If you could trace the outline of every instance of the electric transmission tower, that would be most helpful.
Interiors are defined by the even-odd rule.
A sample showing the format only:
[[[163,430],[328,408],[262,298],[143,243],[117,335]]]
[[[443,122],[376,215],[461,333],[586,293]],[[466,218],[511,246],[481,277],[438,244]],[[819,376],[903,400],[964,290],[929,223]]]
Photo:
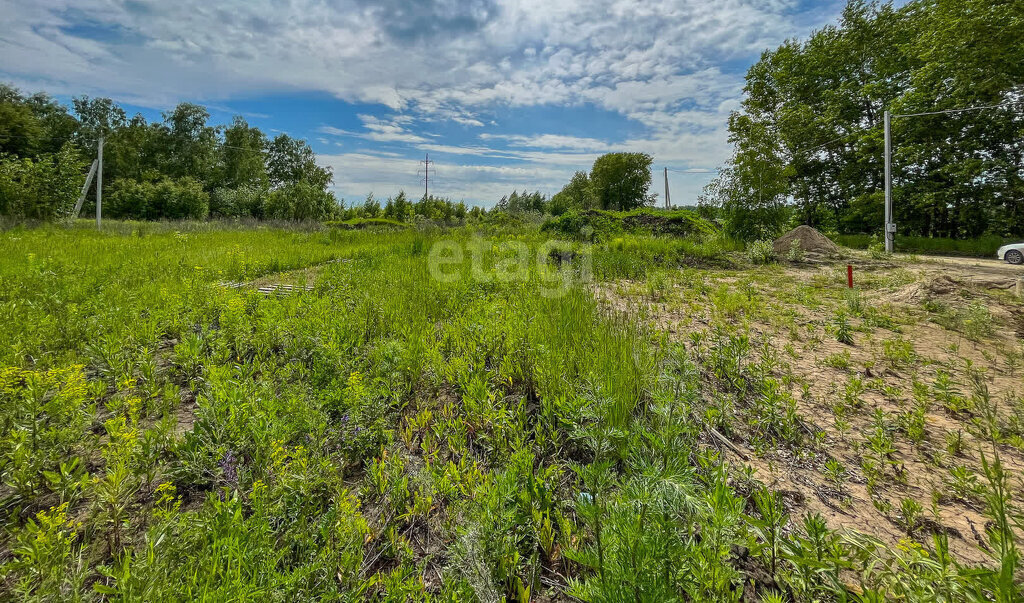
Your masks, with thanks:
[[[425,159],[419,162],[423,167],[417,171],[417,175],[422,174],[422,181],[424,185],[424,199],[429,198],[429,182],[432,171],[436,177],[436,170],[430,166],[435,162],[429,160],[429,154],[425,154]]]

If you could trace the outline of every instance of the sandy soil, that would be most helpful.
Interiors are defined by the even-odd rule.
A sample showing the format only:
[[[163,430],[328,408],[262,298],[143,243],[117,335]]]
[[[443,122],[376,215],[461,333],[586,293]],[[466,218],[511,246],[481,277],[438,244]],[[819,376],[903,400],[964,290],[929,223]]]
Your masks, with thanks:
[[[615,311],[641,314],[700,356],[704,352],[691,343],[692,333],[705,332],[724,322],[748,331],[753,349],[770,348],[782,358],[774,377],[787,381],[806,435],[799,446],[756,447],[739,400],[729,436],[732,446],[720,446],[731,461],[753,468],[756,478],[782,492],[793,517],[817,511],[833,526],[870,534],[893,546],[906,537],[928,543],[932,533],[947,533],[953,553],[964,562],[984,562],[987,557],[982,539],[987,521],[980,498],[959,495],[950,487],[952,471],[961,466],[982,484],[981,454],[990,460],[997,452],[1015,487],[1024,489],[1024,439],[1009,437],[1024,424],[1024,308],[1011,289],[1024,268],[988,260],[902,257],[880,262],[853,251],[844,261],[741,270],[687,272],[656,291],[647,283],[625,282],[597,286],[597,296]],[[868,439],[876,430],[878,412],[882,412],[894,446],[869,491],[864,458],[872,459]],[[832,331],[836,312],[848,313],[854,344],[839,343]],[[854,264],[860,315],[852,311],[845,285],[845,263]],[[923,402],[923,437],[912,442],[903,424]],[[909,530],[900,507],[907,498],[921,505],[920,520]],[[838,460],[847,473],[840,485],[826,478],[825,463]],[[940,400],[937,392],[946,380],[964,407]],[[984,430],[994,422],[1001,431],[1001,441],[994,445]],[[951,454],[947,442],[959,433],[961,449]],[[712,396],[720,384],[708,383],[706,395]],[[843,418],[837,421],[837,403],[843,399]],[[990,407],[994,421],[984,414]]]

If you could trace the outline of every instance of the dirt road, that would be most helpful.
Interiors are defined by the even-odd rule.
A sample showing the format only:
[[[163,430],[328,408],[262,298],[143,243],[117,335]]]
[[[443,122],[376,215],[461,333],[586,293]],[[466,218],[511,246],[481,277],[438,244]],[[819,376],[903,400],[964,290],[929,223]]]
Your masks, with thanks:
[[[917,256],[921,266],[925,271],[945,274],[983,287],[1004,288],[1013,287],[1016,280],[1024,276],[1024,266],[1009,264],[994,258],[974,258],[939,256]]]

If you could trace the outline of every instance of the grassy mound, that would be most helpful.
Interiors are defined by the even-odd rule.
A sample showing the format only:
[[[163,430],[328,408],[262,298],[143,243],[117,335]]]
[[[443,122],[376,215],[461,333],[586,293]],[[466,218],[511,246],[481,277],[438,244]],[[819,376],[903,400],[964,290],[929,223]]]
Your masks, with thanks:
[[[628,212],[614,212],[599,210],[570,211],[563,215],[550,219],[543,224],[541,231],[555,233],[572,239],[596,241],[607,239],[625,234],[644,234],[683,237],[702,235],[715,234],[717,230],[712,224],[687,210],[662,211],[650,209],[641,209]]]

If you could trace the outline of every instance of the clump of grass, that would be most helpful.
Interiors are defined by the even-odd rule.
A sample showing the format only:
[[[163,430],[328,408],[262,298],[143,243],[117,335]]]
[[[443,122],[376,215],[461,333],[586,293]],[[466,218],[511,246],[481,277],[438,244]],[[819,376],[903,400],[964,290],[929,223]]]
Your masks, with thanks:
[[[851,356],[849,351],[844,350],[839,352],[826,356],[822,362],[827,366],[843,370],[848,370],[851,365]]]

